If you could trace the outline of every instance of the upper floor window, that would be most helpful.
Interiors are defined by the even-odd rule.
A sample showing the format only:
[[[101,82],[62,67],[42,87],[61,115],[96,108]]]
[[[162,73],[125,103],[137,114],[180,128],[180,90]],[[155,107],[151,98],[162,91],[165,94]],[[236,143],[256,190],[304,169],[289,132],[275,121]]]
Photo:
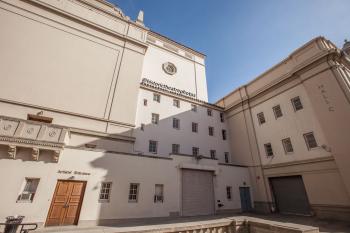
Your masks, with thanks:
[[[224,122],[224,113],[221,112],[220,115],[220,121],[223,122]]]
[[[226,130],[222,130],[222,136],[223,140],[226,140],[227,139],[227,135]]]
[[[296,111],[303,109],[303,106],[299,96],[292,98],[291,101],[295,112]]]
[[[294,150],[293,149],[292,142],[291,144],[291,140],[290,138],[286,138],[282,140],[282,145],[283,143],[284,150],[286,154],[291,153],[293,153]]]
[[[215,159],[216,157],[216,150],[210,150],[210,155],[211,159]]]
[[[229,163],[229,152],[225,152],[224,155],[225,163]]]
[[[318,145],[314,135],[313,132],[309,132],[309,133],[304,134],[304,137],[308,150],[318,147]]]
[[[266,156],[270,157],[268,156],[273,156],[273,151],[271,143],[266,143],[268,144],[264,144],[266,155]]]
[[[33,202],[34,197],[36,193],[37,188],[39,183],[40,178],[25,178],[25,182],[20,194],[18,197],[18,201],[31,202]]]
[[[180,106],[180,100],[176,99],[173,99],[173,106],[177,107],[178,109]]]
[[[180,129],[180,120],[176,118],[173,118],[173,128],[176,129]]]
[[[180,145],[178,144],[172,144],[172,154],[179,154],[180,152]]]
[[[153,100],[159,103],[160,103],[161,96],[159,94],[153,93]]]
[[[208,108],[207,110],[207,114],[208,116],[212,116],[212,110]]]
[[[102,182],[101,185],[100,193],[99,198],[100,201],[108,201],[110,200],[110,196],[112,184],[112,182]]]
[[[144,99],[143,102],[144,106],[147,106],[147,99]]]
[[[193,104],[191,104],[191,111],[196,112],[197,112],[197,105]]]
[[[194,156],[198,156],[199,154],[199,148],[197,147],[192,147],[192,155]]]
[[[129,190],[129,194],[128,198],[129,202],[138,202],[139,185],[138,183],[130,183]]]
[[[264,115],[264,114],[265,113],[261,112],[257,114],[258,121],[260,125],[265,123],[266,121]]]
[[[154,203],[163,203],[164,199],[164,185],[162,184],[157,184],[156,183],[155,188]]]
[[[227,186],[226,189],[226,195],[228,200],[232,200],[232,187],[231,186]]]
[[[214,127],[209,126],[208,128],[209,132],[209,136],[214,136]]]
[[[198,130],[198,123],[196,123],[192,122],[192,132],[196,132],[197,134]]]
[[[149,152],[152,153],[157,153],[157,146],[158,142],[156,141],[150,140],[149,143]]]
[[[152,124],[158,124],[159,122],[159,114],[152,113]]]
[[[280,105],[277,105],[273,107],[273,111],[276,119],[283,116],[282,111]]]
[[[141,123],[140,129],[142,130],[140,131],[144,131],[145,127],[145,124]]]

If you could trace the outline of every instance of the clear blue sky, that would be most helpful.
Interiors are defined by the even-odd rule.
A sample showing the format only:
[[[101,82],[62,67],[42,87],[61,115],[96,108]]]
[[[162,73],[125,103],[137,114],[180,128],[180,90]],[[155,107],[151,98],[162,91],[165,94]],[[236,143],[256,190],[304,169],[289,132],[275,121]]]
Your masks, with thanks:
[[[322,35],[334,42],[338,47],[342,47],[344,38],[350,39],[350,0],[220,0],[108,0],[119,6],[127,16],[135,19],[140,9],[145,11],[145,25],[155,31],[207,55],[206,64],[207,78],[209,97],[209,102],[214,102],[236,88],[255,78],[260,74],[286,57],[293,51],[316,36]]]

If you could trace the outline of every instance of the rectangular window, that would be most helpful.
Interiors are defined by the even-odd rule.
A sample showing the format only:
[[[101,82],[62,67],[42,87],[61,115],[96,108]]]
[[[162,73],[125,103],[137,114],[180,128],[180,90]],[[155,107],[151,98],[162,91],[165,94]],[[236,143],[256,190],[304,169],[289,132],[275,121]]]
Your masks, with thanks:
[[[258,121],[260,125],[265,123],[266,121],[264,115],[264,114],[265,113],[261,112],[257,114]]]
[[[146,124],[141,123],[141,125],[140,129],[143,131],[144,131],[145,125]]]
[[[295,97],[291,99],[292,104],[295,112],[296,111],[303,109],[303,105],[302,104],[299,96],[297,97]]]
[[[226,195],[228,200],[232,200],[232,187],[231,186],[227,186],[226,189]]]
[[[207,114],[208,116],[212,116],[212,110],[211,109],[207,109]]]
[[[172,154],[179,154],[180,152],[180,145],[178,144],[172,144]]]
[[[196,112],[197,112],[197,105],[193,104],[191,104],[191,111]]]
[[[153,96],[153,100],[156,102],[160,103],[160,98],[162,97],[158,94],[154,93]]]
[[[210,150],[210,155],[211,159],[215,159],[216,157],[216,150]]]
[[[176,118],[173,118],[173,128],[176,129],[180,129],[180,120]]]
[[[150,140],[149,143],[149,152],[152,153],[157,153],[157,141]]]
[[[180,100],[176,99],[173,99],[173,106],[177,107],[178,109],[180,106]]]
[[[224,155],[225,159],[225,163],[229,163],[229,152],[225,152]]]
[[[159,122],[159,114],[152,113],[152,124],[158,124]]]
[[[199,148],[197,147],[192,147],[192,152],[193,156],[198,156],[199,154]]]
[[[129,194],[128,198],[129,202],[136,202],[138,201],[139,185],[140,184],[134,183],[130,183]]]
[[[224,113],[221,112],[220,115],[220,121],[223,122],[224,122]]]
[[[273,107],[273,111],[276,119],[283,116],[282,111],[280,105],[277,105]]]
[[[294,150],[293,149],[292,142],[291,144],[291,140],[290,138],[286,138],[282,140],[282,145],[283,143],[284,150],[286,154],[291,153],[293,153]]]
[[[100,201],[108,201],[110,200],[110,196],[112,184],[112,182],[102,182],[101,185],[100,193],[99,198]]]
[[[304,134],[304,138],[307,146],[308,148],[308,150],[318,147],[316,140],[314,136],[313,132],[308,133]]]
[[[266,143],[268,144],[264,144],[266,155],[266,156],[270,157],[268,156],[273,156],[273,152],[271,143]]]
[[[32,202],[34,198],[39,182],[40,179],[38,178],[25,178],[25,183],[20,195],[18,197],[18,201]]]
[[[144,106],[147,106],[147,99],[144,99],[143,102]]]
[[[163,203],[164,199],[164,185],[162,184],[157,184],[156,183],[155,188],[154,203]]]
[[[192,132],[196,132],[197,134],[198,130],[198,123],[196,123],[192,122]]]
[[[227,138],[226,130],[222,130],[222,136],[223,140],[226,140]]]
[[[214,136],[214,127],[209,126],[208,128],[209,132],[209,136]]]

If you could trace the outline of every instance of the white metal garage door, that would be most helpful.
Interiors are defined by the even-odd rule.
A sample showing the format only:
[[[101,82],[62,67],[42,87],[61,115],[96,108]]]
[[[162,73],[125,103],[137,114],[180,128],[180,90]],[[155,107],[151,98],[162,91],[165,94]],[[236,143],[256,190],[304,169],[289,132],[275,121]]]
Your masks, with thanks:
[[[214,214],[214,200],[213,177],[213,172],[207,171],[191,170],[187,169],[182,169],[182,216],[207,215]]]

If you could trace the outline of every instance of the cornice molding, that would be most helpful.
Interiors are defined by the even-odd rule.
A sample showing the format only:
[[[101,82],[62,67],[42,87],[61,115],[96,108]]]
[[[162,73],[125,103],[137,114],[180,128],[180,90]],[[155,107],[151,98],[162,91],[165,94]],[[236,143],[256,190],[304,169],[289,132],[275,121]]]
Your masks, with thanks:
[[[331,161],[334,161],[334,157],[332,156],[326,156],[328,157],[323,157],[311,159],[302,160],[289,162],[280,163],[267,165],[263,165],[262,168],[265,169],[270,169],[283,167],[299,165],[314,163],[319,163]]]

